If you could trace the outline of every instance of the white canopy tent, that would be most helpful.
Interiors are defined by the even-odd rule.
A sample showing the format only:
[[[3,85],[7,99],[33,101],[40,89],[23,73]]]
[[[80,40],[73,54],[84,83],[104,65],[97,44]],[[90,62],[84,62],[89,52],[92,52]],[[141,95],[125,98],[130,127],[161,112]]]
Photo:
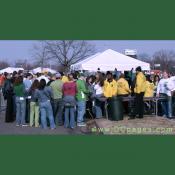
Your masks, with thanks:
[[[109,49],[101,53],[98,53],[84,60],[72,65],[71,68],[73,70],[84,70],[93,71],[97,71],[97,70],[99,67],[101,71],[111,71],[115,70],[116,67],[118,71],[128,71],[132,69],[133,68],[135,69],[136,67],[141,66],[142,70],[146,70],[149,71],[150,69],[150,64],[133,58],[117,52],[113,50]]]
[[[25,70],[22,68],[17,68],[11,67],[7,67],[7,68],[0,70],[0,73],[5,73],[3,72],[12,73],[15,71],[19,72],[17,71],[21,70]]]
[[[55,74],[57,71],[54,70],[49,68],[43,68],[39,67],[34,69],[31,71],[31,72],[35,74],[38,73],[45,72],[49,72],[53,74]]]

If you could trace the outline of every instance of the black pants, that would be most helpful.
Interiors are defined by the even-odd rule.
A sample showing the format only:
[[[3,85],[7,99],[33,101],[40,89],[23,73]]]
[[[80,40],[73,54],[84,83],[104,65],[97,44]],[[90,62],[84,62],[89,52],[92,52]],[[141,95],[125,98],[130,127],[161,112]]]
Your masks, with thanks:
[[[25,117],[26,123],[29,123],[30,121],[30,99],[26,99],[26,116]]]
[[[124,111],[127,115],[129,111],[128,110],[128,101],[124,101],[122,102],[123,104]],[[117,96],[122,98],[123,97],[128,97],[128,94],[122,94],[124,95],[119,95]]]
[[[143,118],[144,110],[144,103],[143,99],[144,95],[144,92],[140,92],[142,93],[136,93],[135,96],[136,109],[136,113],[134,114],[138,115],[139,118]]]
[[[52,99],[52,104],[53,112],[55,123],[59,125],[63,125],[63,113],[64,107],[62,99],[54,99],[53,101]]]
[[[14,105],[13,104],[13,97],[11,93],[10,93],[8,94],[7,95],[7,102],[6,111],[5,118],[5,122],[13,122],[15,120],[13,110]]]

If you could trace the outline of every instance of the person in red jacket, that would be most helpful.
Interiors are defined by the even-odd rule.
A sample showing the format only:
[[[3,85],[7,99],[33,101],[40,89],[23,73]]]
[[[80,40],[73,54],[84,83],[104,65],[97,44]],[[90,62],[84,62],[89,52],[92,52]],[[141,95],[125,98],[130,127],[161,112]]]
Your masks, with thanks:
[[[69,81],[64,83],[63,86],[63,103],[65,108],[65,112],[64,115],[65,119],[64,124],[65,128],[69,128],[74,129],[75,125],[75,111],[76,101],[75,97],[77,92],[77,88],[75,80],[74,82],[73,74],[71,73],[68,74],[68,79]],[[70,121],[69,118],[69,112],[70,114]]]

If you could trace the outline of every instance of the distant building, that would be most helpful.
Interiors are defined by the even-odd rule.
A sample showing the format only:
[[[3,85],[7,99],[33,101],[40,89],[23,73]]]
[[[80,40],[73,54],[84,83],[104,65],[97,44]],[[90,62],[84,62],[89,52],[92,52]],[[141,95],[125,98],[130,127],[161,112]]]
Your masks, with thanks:
[[[125,55],[132,57],[136,59],[137,59],[137,50],[125,49],[124,52]]]

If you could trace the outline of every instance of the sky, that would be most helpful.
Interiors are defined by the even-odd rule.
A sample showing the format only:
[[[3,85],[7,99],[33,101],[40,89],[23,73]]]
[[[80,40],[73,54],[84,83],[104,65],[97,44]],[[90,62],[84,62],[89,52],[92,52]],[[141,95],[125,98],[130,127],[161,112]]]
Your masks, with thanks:
[[[95,46],[97,52],[101,52],[107,49],[112,49],[121,53],[124,53],[125,48],[126,49],[136,49],[139,55],[145,53],[151,56],[152,55],[157,51],[162,49],[169,50],[174,50],[175,52],[175,40],[169,40],[171,41],[165,40],[116,40],[95,40],[93,41],[87,41],[89,42]],[[6,60],[10,62],[10,63],[14,63],[16,61],[14,60],[25,59],[29,60],[33,59],[32,55],[32,51],[33,45],[38,43],[38,41],[32,40],[12,40],[14,41],[6,40],[0,40],[0,60]]]

